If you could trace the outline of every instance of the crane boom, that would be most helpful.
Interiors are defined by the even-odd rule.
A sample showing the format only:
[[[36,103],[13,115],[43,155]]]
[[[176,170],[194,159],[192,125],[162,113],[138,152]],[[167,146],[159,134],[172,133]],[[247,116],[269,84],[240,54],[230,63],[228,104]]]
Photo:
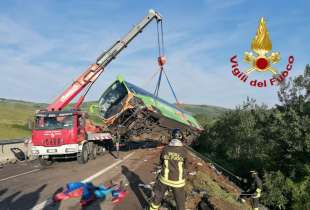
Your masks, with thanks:
[[[81,75],[61,94],[56,98],[54,102],[47,107],[48,111],[57,111],[61,110],[73,100],[87,85],[90,89],[91,86],[101,74],[106,66],[137,36],[152,20],[156,19],[157,22],[162,21],[161,15],[157,12],[153,10],[149,10],[149,13],[136,25],[121,39],[114,43],[111,48],[104,52],[98,57],[96,62],[88,67],[85,72]],[[78,108],[84,99],[85,95],[82,95],[74,108]]]

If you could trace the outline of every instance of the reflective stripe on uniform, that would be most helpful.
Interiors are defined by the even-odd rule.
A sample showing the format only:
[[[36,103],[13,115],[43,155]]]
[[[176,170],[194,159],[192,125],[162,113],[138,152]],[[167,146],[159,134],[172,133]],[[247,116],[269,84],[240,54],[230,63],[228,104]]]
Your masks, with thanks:
[[[164,184],[172,187],[179,188],[185,186],[185,179],[180,180],[176,181],[168,180],[170,179],[164,179],[166,178],[162,176],[161,175],[159,179],[160,181],[160,182]]]
[[[261,190],[262,189],[258,188],[256,190],[256,196],[255,194],[254,198],[260,198],[261,196]]]
[[[169,170],[168,166],[169,168],[169,162],[166,158],[164,161],[165,168],[164,171],[164,178],[168,180]]]
[[[149,209],[150,210],[157,210],[160,206],[161,205],[157,205],[153,203],[151,203]]]
[[[183,162],[178,162],[179,176],[179,180],[182,180],[183,178]]]

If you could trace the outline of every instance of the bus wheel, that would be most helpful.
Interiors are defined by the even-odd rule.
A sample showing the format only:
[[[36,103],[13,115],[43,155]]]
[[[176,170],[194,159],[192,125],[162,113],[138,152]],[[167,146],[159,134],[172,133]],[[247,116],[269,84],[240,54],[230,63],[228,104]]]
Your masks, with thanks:
[[[47,159],[42,158],[42,156],[39,156],[38,159],[41,166],[45,167],[49,166],[53,164],[53,160],[49,158]]]
[[[77,159],[80,164],[84,164],[87,163],[88,159],[88,149],[86,144],[84,144],[82,148],[82,151],[80,151],[77,157]]]

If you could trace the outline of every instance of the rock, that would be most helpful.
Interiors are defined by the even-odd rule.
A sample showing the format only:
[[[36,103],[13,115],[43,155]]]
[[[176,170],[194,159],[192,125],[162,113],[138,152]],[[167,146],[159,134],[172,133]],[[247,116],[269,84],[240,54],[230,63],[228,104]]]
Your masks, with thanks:
[[[146,189],[151,189],[153,188],[149,185],[140,183],[137,185],[140,187],[142,187]]]
[[[10,159],[12,160],[8,159],[7,162],[13,164],[17,163],[17,159]]]
[[[197,209],[200,210],[214,210],[215,208],[213,206],[209,201],[207,197],[208,196],[203,196],[201,200],[198,204]]]
[[[197,174],[197,172],[195,170],[194,172],[190,172],[189,175],[193,176]]]

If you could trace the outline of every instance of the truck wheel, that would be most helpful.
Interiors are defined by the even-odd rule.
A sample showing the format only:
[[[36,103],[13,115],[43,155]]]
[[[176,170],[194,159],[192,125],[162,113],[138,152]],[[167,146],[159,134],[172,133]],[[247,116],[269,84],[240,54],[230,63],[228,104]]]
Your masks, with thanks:
[[[90,156],[90,159],[95,160],[97,156],[97,149],[98,151],[97,147],[99,147],[95,144],[93,144]]]
[[[103,156],[106,151],[106,148],[102,145],[98,146],[97,144],[97,155],[101,156],[102,154]]]
[[[88,150],[86,144],[84,144],[82,148],[82,150],[78,155],[77,159],[80,164],[84,164],[87,163],[88,159]]]
[[[53,164],[53,159],[52,161],[49,157],[49,159],[45,159],[40,156],[39,155],[38,159],[41,166],[45,167],[49,166]]]

